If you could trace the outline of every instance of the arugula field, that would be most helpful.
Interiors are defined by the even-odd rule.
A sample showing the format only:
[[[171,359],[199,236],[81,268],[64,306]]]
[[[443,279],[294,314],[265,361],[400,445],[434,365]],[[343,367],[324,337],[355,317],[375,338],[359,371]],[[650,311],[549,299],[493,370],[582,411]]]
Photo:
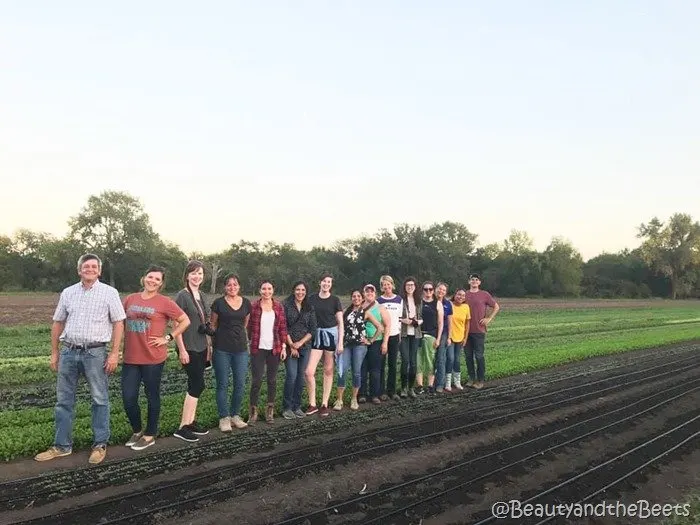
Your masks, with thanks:
[[[532,301],[533,308],[503,309],[489,328],[486,347],[487,380],[529,372],[567,362],[620,352],[700,339],[700,304],[687,302],[655,304],[651,303],[596,308],[589,304],[578,308],[575,303],[565,306],[547,307],[547,301]],[[3,386],[0,396],[0,458],[5,461],[31,455],[52,445],[54,430],[55,375],[48,367],[50,331],[49,325],[0,326],[0,382]],[[164,373],[160,433],[170,435],[178,426],[186,379],[175,356],[171,353]],[[118,370],[110,380],[112,443],[122,444],[131,433],[122,405]],[[74,431],[75,447],[82,448],[91,445],[90,406],[87,387],[83,381],[80,386]],[[199,403],[198,422],[214,428],[218,420],[214,397],[214,372],[207,372],[207,388]],[[278,380],[277,397],[279,411],[285,370],[282,364]],[[247,416],[247,394],[242,415]],[[461,354],[462,370],[466,372],[465,359]],[[262,400],[267,395],[263,383]],[[142,395],[142,404],[145,410],[145,399]]]

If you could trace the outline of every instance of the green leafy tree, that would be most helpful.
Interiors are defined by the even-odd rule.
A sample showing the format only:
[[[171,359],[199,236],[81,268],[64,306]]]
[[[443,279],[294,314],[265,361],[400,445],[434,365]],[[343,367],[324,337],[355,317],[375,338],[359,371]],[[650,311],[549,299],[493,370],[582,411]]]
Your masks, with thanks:
[[[582,269],[583,261],[579,252],[572,246],[570,242],[560,237],[554,237],[542,256],[542,290],[544,295],[561,297],[566,296],[580,296],[580,287],[582,276]]]
[[[671,289],[671,298],[675,300],[682,291],[686,293],[693,287],[696,276],[695,268],[700,264],[700,223],[694,222],[689,214],[677,213],[670,217],[669,221],[664,224],[655,216],[650,222],[639,227],[638,237],[644,240],[640,248],[643,259],[654,269],[669,278]]]
[[[71,237],[82,242],[89,249],[99,253],[109,274],[109,283],[114,287],[119,259],[130,254],[148,252],[159,238],[152,228],[149,217],[139,200],[125,192],[105,191],[99,195],[90,197],[87,204],[78,215],[70,219],[69,223]]]

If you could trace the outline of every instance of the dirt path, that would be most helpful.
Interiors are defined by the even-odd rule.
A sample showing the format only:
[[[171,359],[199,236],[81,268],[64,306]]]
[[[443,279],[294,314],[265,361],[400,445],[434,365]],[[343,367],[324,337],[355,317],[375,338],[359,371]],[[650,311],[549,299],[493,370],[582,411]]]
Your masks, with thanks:
[[[88,469],[81,454],[55,462],[52,472],[40,472],[47,466],[24,460],[4,465],[2,476],[8,481],[0,485],[0,523],[160,523],[315,524],[358,523],[539,523],[545,518],[523,516],[494,520],[491,506],[498,501],[518,500],[538,504],[575,503],[587,497],[592,504],[619,499],[627,505],[643,494],[651,504],[669,504],[700,477],[700,344],[687,344],[596,359],[496,382],[485,390],[417,399],[333,415],[325,421],[317,418],[259,426],[222,438],[217,430],[196,446],[186,446],[161,438],[157,446],[139,454],[122,447],[111,447],[107,462]],[[608,521],[585,520],[581,523],[634,523],[618,516]],[[669,483],[677,474],[684,482]]]
[[[561,310],[587,308],[634,308],[676,306],[684,304],[698,306],[698,300],[681,300],[673,301],[661,299],[611,299],[607,300],[595,299],[540,299],[498,298],[499,304],[509,311]],[[11,326],[31,324],[49,324],[59,298],[59,293],[27,293],[25,294],[0,294],[0,326]],[[349,297],[342,297],[343,303],[348,304]],[[217,296],[206,294],[210,301]]]

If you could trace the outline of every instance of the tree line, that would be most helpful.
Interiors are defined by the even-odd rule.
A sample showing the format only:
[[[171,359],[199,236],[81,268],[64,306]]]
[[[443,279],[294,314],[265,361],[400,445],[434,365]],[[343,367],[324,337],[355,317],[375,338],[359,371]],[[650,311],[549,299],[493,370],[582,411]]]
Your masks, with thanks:
[[[687,214],[677,213],[664,222],[655,217],[638,228],[639,247],[614,253],[604,253],[585,261],[571,243],[560,237],[554,237],[544,251],[537,251],[530,236],[525,231],[513,230],[503,242],[477,247],[478,236],[463,224],[448,221],[427,226],[400,224],[391,229],[382,229],[373,235],[341,240],[332,245],[299,250],[291,243],[260,243],[241,240],[218,254],[185,253],[175,244],[164,240],[153,230],[149,217],[138,199],[125,192],[108,191],[90,197],[86,205],[69,222],[69,233],[61,239],[45,233],[21,229],[11,237],[0,236],[0,291],[58,291],[76,280],[76,260],[85,251],[97,253],[103,260],[103,280],[123,291],[137,290],[144,269],[152,263],[164,266],[167,271],[166,291],[175,291],[181,287],[184,268],[188,259],[201,259],[207,266],[205,286],[212,294],[221,291],[223,275],[232,271],[239,275],[244,293],[254,294],[261,279],[271,279],[279,294],[287,294],[297,278],[315,284],[321,274],[328,271],[334,275],[334,290],[343,294],[367,282],[377,282],[380,275],[389,274],[400,280],[408,275],[445,281],[452,287],[464,286],[469,272],[480,272],[485,288],[502,297],[591,297],[595,298],[700,297],[700,224]]]

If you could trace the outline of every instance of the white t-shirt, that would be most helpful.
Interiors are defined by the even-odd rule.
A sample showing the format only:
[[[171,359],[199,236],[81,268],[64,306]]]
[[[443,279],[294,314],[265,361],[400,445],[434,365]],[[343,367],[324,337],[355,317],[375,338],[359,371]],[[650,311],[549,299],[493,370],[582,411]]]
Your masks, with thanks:
[[[412,318],[416,317],[416,306],[412,296],[408,296],[407,302],[408,318]],[[415,327],[412,325],[407,325],[407,335],[415,335]]]
[[[272,310],[268,311],[263,311],[261,316],[260,337],[259,348],[263,349],[272,350],[274,347],[274,335],[273,331],[275,318],[275,312]]]

